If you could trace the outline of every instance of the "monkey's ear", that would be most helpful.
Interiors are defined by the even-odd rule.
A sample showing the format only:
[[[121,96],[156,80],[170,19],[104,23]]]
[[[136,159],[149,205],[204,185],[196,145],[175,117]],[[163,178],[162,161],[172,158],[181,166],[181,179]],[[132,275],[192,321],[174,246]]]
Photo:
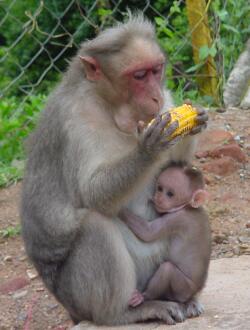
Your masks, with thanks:
[[[209,196],[208,192],[202,189],[198,189],[193,193],[192,198],[190,202],[191,207],[195,208],[199,208],[201,206],[205,203]]]
[[[88,56],[79,56],[80,59],[84,66],[85,71],[87,78],[88,79],[92,81],[96,81],[100,79],[102,75],[102,73],[99,65],[97,61],[97,60],[92,57]]]

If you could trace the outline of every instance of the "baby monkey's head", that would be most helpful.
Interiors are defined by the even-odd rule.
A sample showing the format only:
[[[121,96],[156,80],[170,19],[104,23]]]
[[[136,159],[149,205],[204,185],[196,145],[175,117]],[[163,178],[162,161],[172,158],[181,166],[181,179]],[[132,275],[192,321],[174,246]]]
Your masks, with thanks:
[[[198,208],[204,203],[206,199],[208,194],[204,189],[204,179],[201,171],[194,166],[179,164],[172,163],[165,169],[161,173],[158,178],[156,182],[156,186],[154,195],[153,200],[155,208],[158,213],[165,213],[170,212],[176,208],[188,205],[194,208]]]

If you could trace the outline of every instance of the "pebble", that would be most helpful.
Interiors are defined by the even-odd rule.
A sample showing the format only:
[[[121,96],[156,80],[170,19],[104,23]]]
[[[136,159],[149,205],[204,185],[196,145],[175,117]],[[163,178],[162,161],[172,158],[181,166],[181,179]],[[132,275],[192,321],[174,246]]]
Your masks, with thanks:
[[[239,242],[247,244],[248,242],[250,245],[250,237],[241,236],[239,237],[238,238]]]
[[[25,312],[21,312],[21,313],[17,315],[17,320],[20,321],[25,321],[27,317],[27,313]]]
[[[13,294],[13,298],[15,299],[19,299],[27,295],[28,291],[26,290],[18,292],[17,292]]]
[[[250,255],[250,246],[247,244],[241,244],[239,245],[240,253],[241,254],[243,254]]]
[[[43,287],[39,287],[35,290],[38,292],[43,292],[44,290],[44,288]]]
[[[233,252],[234,254],[239,256],[240,254],[240,249],[238,245],[237,246],[233,246]]]
[[[246,223],[246,228],[250,228],[250,221]]]
[[[227,241],[227,237],[226,235],[222,233],[217,233],[219,234],[214,234],[213,237],[213,241],[218,244],[220,244],[226,241]]]
[[[13,256],[8,255],[4,257],[3,261],[6,262],[11,262],[13,260],[12,257]]]
[[[31,271],[32,270],[27,270],[26,272],[30,280],[31,279],[32,280],[38,277],[38,273],[33,270]]]
[[[54,303],[55,304],[48,304],[47,307],[48,311],[51,311],[57,308],[59,305]]]

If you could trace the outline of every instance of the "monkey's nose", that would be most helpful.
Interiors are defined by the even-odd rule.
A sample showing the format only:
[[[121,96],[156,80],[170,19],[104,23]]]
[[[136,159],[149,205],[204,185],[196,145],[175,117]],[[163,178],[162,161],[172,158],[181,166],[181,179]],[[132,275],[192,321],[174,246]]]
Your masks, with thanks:
[[[163,105],[163,98],[161,97],[152,97],[152,101],[157,104],[157,105],[159,109],[160,110]]]

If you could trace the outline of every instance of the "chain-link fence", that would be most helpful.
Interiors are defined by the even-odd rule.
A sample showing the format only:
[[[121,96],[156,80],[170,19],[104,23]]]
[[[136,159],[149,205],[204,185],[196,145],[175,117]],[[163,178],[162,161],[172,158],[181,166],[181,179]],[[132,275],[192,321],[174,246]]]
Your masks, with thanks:
[[[166,68],[167,82],[167,87],[171,89],[177,102],[181,103],[184,98],[189,98],[194,101],[219,102],[223,84],[249,35],[249,6],[248,1],[242,0],[138,0],[0,0],[0,156],[0,183],[8,181],[4,176],[19,177],[17,173],[18,161],[24,158],[22,143],[24,139],[34,127],[37,115],[43,106],[47,95],[60,78],[61,74],[65,71],[68,61],[76,52],[82,41],[92,38],[102,29],[126,18],[129,9],[133,12],[137,10],[141,11],[155,24],[157,36],[162,49],[168,54],[168,64]]]
[[[157,0],[153,1],[93,0],[47,0],[41,1],[19,0],[0,1],[0,52],[1,80],[0,84],[1,96],[15,95],[20,96],[35,94],[42,92],[46,93],[64,70],[67,64],[67,60],[75,53],[81,42],[96,35],[101,29],[118,21],[123,20],[128,8],[132,11],[138,9],[144,12],[156,25],[158,37],[162,47],[169,55],[170,64],[167,68],[167,73],[169,80],[169,87],[183,92],[190,91],[190,95],[197,96],[197,76],[201,76],[204,81],[211,76],[211,72],[202,73],[201,68],[207,60],[209,56],[213,58],[215,65],[213,74],[219,73],[219,77],[224,77],[224,64],[221,49],[219,49],[221,21],[228,14],[227,7],[231,1],[215,1],[213,9],[210,1],[189,1],[179,0],[175,1]],[[208,15],[208,21],[212,32],[208,44],[204,44],[198,49],[199,63],[193,61],[193,51],[195,47],[191,37],[198,24],[191,26],[188,22],[188,16],[193,9],[194,13],[198,10],[198,4],[205,3],[204,15]],[[229,31],[236,33],[237,26],[229,26]],[[239,26],[242,17],[238,17]],[[218,88],[223,81],[218,81]],[[226,63],[231,67],[233,58],[230,63]],[[201,15],[200,20],[205,19]],[[203,30],[199,28],[199,34]]]

